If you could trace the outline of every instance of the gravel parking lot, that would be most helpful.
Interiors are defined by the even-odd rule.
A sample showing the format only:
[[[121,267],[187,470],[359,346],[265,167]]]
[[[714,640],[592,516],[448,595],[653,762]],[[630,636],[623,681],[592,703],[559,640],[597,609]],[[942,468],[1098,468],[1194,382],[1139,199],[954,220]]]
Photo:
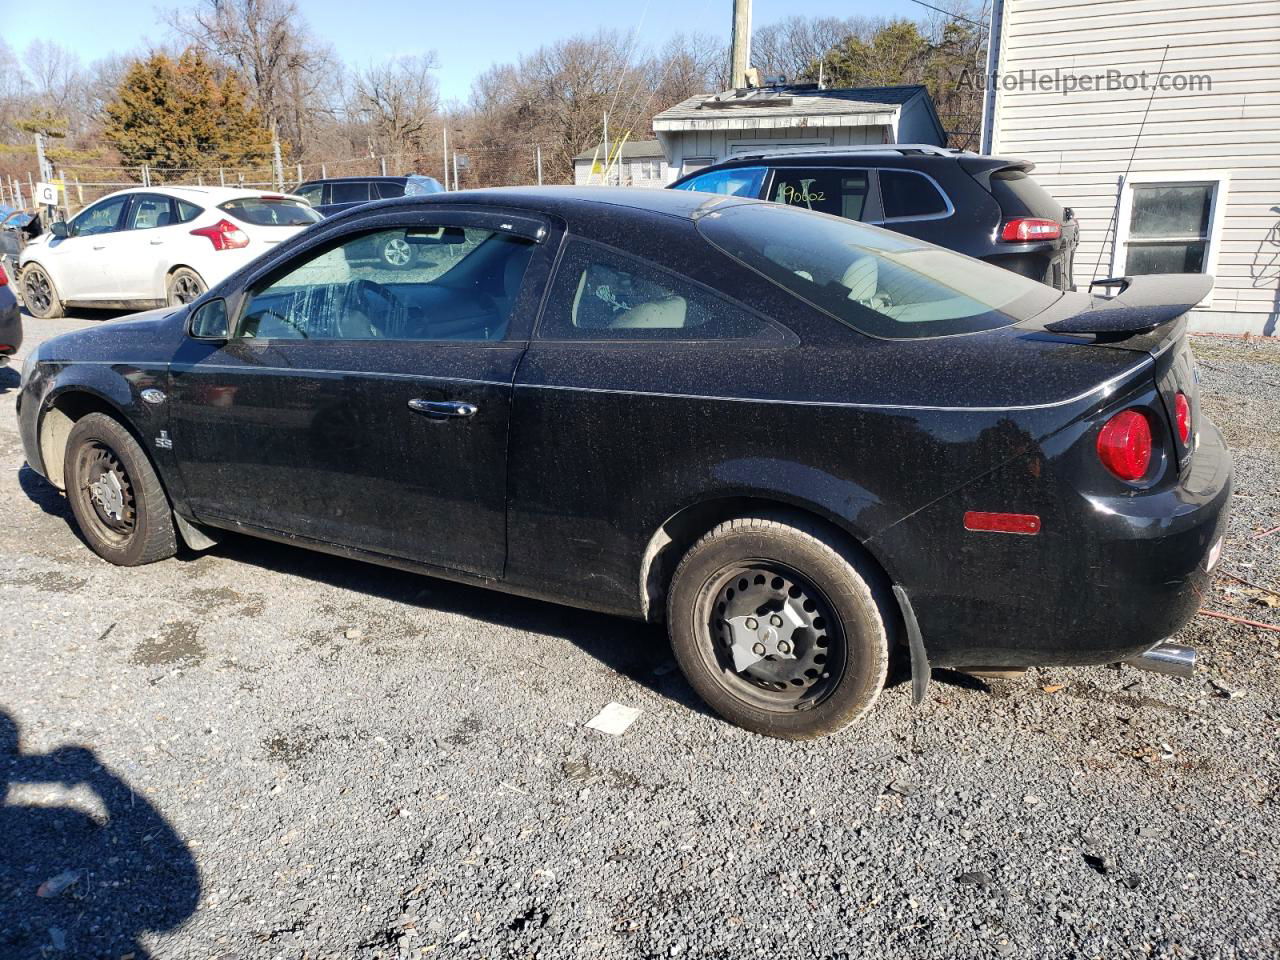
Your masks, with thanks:
[[[1194,682],[1108,669],[1032,671],[1018,680],[982,680],[939,673],[923,708],[911,709],[908,685],[898,680],[863,724],[837,737],[804,745],[767,740],[727,725],[702,709],[672,663],[661,630],[244,539],[137,570],[108,566],[79,543],[63,498],[24,465],[13,413],[19,371],[0,368],[0,491],[10,505],[0,530],[0,774],[9,790],[0,825],[0,957],[316,958],[321,957],[1273,957],[1280,953],[1279,633],[1202,615],[1173,639],[1199,647],[1203,666]],[[1197,338],[1206,407],[1236,451],[1238,494],[1222,564],[1206,608],[1280,627],[1280,506],[1280,344]],[[583,725],[610,700],[642,709],[641,719],[617,739]],[[28,350],[44,337],[102,319],[27,322]]]

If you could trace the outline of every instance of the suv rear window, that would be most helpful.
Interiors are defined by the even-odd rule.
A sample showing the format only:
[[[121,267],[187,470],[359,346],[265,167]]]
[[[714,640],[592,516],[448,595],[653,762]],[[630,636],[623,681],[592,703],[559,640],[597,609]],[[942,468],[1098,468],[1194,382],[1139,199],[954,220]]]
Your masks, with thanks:
[[[1061,222],[1064,216],[1064,208],[1026,172],[1017,168],[994,171],[990,176],[990,190],[1006,218],[1023,217],[1046,218]]]
[[[1016,273],[901,235],[840,218],[805,212],[777,204],[741,203],[716,209],[698,219],[698,229],[711,244],[806,302],[865,334],[894,339],[945,336],[999,328],[1036,316],[1062,296],[1060,292]]]
[[[248,224],[264,226],[293,226],[308,225],[323,219],[321,215],[305,203],[288,198],[246,197],[228,201],[219,205],[219,209],[229,214],[234,218]]]

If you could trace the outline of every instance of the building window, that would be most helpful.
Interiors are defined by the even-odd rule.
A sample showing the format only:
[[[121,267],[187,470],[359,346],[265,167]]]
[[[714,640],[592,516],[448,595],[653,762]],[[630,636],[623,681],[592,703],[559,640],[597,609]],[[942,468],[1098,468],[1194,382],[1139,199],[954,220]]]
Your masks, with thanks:
[[[632,163],[632,177],[636,180],[655,180],[660,178],[661,174],[660,165],[660,161],[656,160],[639,160]]]
[[[1201,173],[1183,177],[1152,174],[1131,175],[1124,185],[1121,197],[1116,242],[1112,266],[1112,275],[1140,275],[1164,273],[1215,273],[1228,180],[1227,174]]]

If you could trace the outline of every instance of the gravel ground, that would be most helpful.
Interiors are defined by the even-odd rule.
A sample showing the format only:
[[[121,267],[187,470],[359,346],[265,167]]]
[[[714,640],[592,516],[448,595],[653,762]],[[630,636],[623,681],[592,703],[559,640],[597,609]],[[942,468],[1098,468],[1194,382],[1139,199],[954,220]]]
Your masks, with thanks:
[[[18,371],[0,370],[0,491],[10,506],[0,534],[0,768],[10,788],[0,814],[0,956],[219,958],[384,957],[1272,957],[1280,953],[1277,633],[1200,616],[1174,639],[1201,648],[1203,669],[1193,682],[1107,669],[1033,671],[1016,681],[938,675],[925,706],[914,711],[900,679],[860,727],[819,743],[789,744],[750,735],[707,714],[674,669],[660,631],[629,623],[243,539],[136,571],[101,563],[78,541],[62,498],[24,466],[12,414]],[[1236,450],[1239,494],[1210,608],[1280,626],[1275,597],[1225,574],[1280,590],[1280,534],[1258,536],[1280,524],[1280,344],[1198,338],[1206,406]],[[642,717],[618,739],[583,726],[610,700],[643,709]],[[93,320],[28,323],[28,349],[38,338]]]

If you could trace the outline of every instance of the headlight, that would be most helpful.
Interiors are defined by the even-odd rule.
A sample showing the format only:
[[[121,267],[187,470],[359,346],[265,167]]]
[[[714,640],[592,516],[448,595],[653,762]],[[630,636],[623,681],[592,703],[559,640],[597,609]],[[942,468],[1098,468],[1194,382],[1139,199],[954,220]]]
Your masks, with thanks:
[[[38,348],[33,348],[24,360],[21,371],[19,389],[24,388],[34,372],[37,364]]]

